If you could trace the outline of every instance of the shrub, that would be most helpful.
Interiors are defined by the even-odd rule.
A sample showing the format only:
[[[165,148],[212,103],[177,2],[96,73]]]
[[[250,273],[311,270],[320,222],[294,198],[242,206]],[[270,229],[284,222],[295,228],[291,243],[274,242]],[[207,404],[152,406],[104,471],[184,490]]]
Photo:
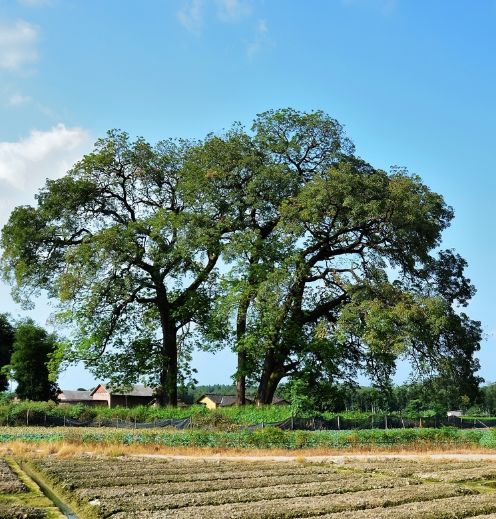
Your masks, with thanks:
[[[479,441],[479,445],[482,447],[489,448],[496,448],[496,429],[492,429],[492,430],[485,431],[483,432]]]

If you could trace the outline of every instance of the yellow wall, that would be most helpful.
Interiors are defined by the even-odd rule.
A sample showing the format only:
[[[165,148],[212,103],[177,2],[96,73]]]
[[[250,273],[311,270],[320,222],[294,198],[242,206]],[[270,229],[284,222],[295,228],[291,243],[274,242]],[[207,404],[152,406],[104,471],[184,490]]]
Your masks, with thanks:
[[[199,402],[202,404],[207,405],[205,406],[209,409],[216,409],[217,407],[216,403],[211,400],[211,399],[207,397],[203,397]]]

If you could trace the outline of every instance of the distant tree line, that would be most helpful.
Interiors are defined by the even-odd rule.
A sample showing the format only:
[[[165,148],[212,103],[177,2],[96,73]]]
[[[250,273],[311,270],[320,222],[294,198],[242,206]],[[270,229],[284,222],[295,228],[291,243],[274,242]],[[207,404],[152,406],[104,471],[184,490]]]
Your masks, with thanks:
[[[460,410],[466,414],[496,416],[496,383],[483,385],[478,393],[470,398],[462,393],[459,387],[450,386],[448,381],[436,378],[429,380],[393,385],[387,388],[353,385],[335,385],[331,388],[320,385],[309,388],[294,380],[282,384],[278,387],[277,396],[282,397],[304,414],[329,412],[342,413],[356,412],[366,414],[379,414],[396,413],[413,416],[444,415],[450,410]],[[188,404],[194,404],[201,395],[209,393],[224,395],[234,395],[237,387],[232,384],[212,384],[210,385],[198,385],[183,389],[180,394],[181,400]],[[248,386],[246,396],[256,397],[256,386]]]
[[[450,410],[461,410],[464,414],[485,415],[496,416],[496,383],[484,385],[475,393],[470,396],[464,393],[462,387],[451,384],[449,380],[437,376],[431,379],[386,387],[335,385],[331,387],[325,387],[321,385],[310,387],[304,385],[299,381],[291,381],[281,387],[281,393],[292,402],[297,401],[300,408],[305,411],[336,412],[356,412],[372,414],[397,413],[408,415],[443,415]]]
[[[379,170],[359,157],[339,122],[321,111],[306,113],[287,108],[258,114],[249,130],[238,124],[225,132],[202,140],[168,139],[152,145],[141,138],[132,141],[125,132],[114,130],[98,141],[93,152],[83,157],[63,178],[48,180],[36,197],[36,206],[17,206],[1,232],[2,271],[17,300],[28,304],[42,290],[59,302],[58,320],[74,330],[69,340],[60,345],[58,355],[65,362],[83,361],[96,377],[120,384],[134,383],[143,378],[156,387],[160,404],[177,405],[179,388],[194,375],[190,367],[192,349],[198,347],[213,352],[228,345],[237,356],[236,380],[238,403],[246,403],[246,386],[256,386],[256,401],[269,404],[282,380],[290,379],[302,387],[320,387],[324,393],[365,375],[376,385],[387,389],[399,359],[408,359],[420,376],[439,377],[473,402],[478,392],[477,358],[482,328],[462,311],[476,291],[464,274],[466,263],[454,250],[439,250],[443,232],[455,216],[442,197],[405,169]]]
[[[11,381],[16,382],[15,394],[22,399],[40,401],[57,400],[58,387],[55,381],[56,375],[51,368],[50,363],[56,366],[57,339],[54,334],[49,334],[41,327],[37,325],[31,320],[27,319],[12,323],[6,314],[0,314],[0,392],[9,390]]]

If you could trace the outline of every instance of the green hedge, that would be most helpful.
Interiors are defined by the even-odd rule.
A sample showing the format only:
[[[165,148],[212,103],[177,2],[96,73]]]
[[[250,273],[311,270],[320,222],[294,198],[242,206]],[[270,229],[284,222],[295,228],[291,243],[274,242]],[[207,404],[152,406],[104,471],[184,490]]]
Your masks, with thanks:
[[[217,409],[213,411],[207,409],[202,405],[194,405],[186,407],[167,407],[139,406],[130,408],[120,407],[113,408],[88,406],[82,404],[58,405],[54,402],[36,402],[26,401],[16,402],[0,401],[0,425],[26,425],[26,422],[44,424],[44,417],[64,417],[80,421],[114,419],[124,420],[132,422],[152,422],[156,420],[192,418],[195,427],[228,430],[234,429],[236,425],[250,425],[263,423],[268,424],[281,421],[291,417],[292,409],[290,405],[246,406],[235,406]],[[352,421],[352,428],[368,428],[372,425],[371,415],[364,413],[349,412],[351,413],[338,413],[341,419],[346,422]],[[316,413],[310,415],[328,420],[336,419],[337,413]],[[376,426],[380,423],[384,423],[384,414],[373,416],[373,422]],[[489,418],[480,418],[491,426]]]

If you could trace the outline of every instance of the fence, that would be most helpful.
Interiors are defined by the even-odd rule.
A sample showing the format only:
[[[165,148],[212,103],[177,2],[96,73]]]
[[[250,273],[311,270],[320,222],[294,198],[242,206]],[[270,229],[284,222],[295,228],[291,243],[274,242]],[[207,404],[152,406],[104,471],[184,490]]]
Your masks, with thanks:
[[[477,419],[465,419],[462,417],[433,417],[414,419],[410,419],[394,416],[371,416],[365,418],[351,419],[337,416],[330,420],[326,420],[318,417],[310,418],[303,418],[291,417],[279,422],[263,423],[247,426],[246,428],[252,430],[269,426],[279,428],[285,430],[348,430],[381,429],[420,428],[429,428],[452,427],[464,429],[474,429],[494,427],[496,424],[490,420],[488,424]]]
[[[192,417],[181,419],[168,419],[156,420],[152,422],[141,422],[118,419],[99,418],[83,421],[70,418],[65,416],[49,415],[37,412],[31,412],[28,410],[22,418],[19,414],[7,418],[6,425],[46,426],[88,427],[106,427],[132,429],[148,429],[169,427],[179,429],[186,429],[192,427]]]
[[[421,428],[436,428],[448,426],[465,429],[472,429],[487,428],[496,426],[495,419],[489,419],[485,422],[478,419],[469,419],[461,417],[434,417],[411,419],[395,416],[385,416],[371,415],[367,417],[352,419],[339,416],[327,420],[319,417],[303,418],[293,417],[277,422],[265,422],[239,427],[245,430],[253,430],[271,426],[285,430],[343,430],[376,429]],[[43,413],[27,410],[25,416],[18,414],[6,418],[6,425],[66,426],[71,427],[107,427],[131,429],[173,428],[180,429],[195,428],[193,416],[181,419],[163,419],[150,422],[141,422],[118,419],[98,418],[86,421],[82,421],[63,416],[49,415]]]

